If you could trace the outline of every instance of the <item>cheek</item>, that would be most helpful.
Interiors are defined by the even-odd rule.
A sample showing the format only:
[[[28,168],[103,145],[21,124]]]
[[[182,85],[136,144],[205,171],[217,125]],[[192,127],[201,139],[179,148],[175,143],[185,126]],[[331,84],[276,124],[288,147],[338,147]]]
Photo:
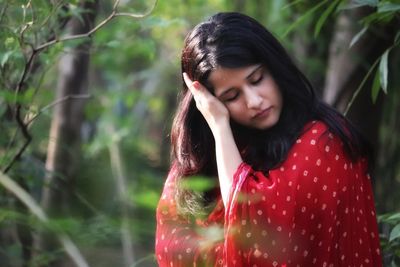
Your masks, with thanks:
[[[229,112],[230,118],[234,120],[240,120],[241,117],[243,117],[243,112],[244,110],[239,103],[234,103],[236,104],[230,104],[226,106]]]

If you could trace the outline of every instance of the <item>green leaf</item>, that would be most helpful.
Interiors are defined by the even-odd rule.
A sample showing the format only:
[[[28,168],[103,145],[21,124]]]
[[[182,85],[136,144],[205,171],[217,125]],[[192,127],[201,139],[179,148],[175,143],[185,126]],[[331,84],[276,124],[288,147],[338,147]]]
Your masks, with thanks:
[[[1,90],[0,93],[0,99],[1,99],[7,103],[13,103],[15,100],[15,93],[11,91],[7,90]]]
[[[394,42],[396,44],[400,39],[400,31],[398,32],[397,33],[395,37]]]
[[[195,191],[198,192],[204,192],[215,187],[216,183],[215,181],[211,179],[206,177],[197,176],[195,177],[191,177],[188,179],[184,179],[181,183],[182,188]]]
[[[380,3],[378,7],[378,13],[387,12],[395,12],[400,11],[400,4],[388,3]]]
[[[13,37],[7,37],[5,41],[4,40],[4,45],[6,49],[13,49],[15,45],[18,45],[18,43],[17,43],[15,38]]]
[[[157,192],[153,191],[144,191],[140,193],[136,193],[133,197],[132,195],[132,200],[134,201],[136,205],[154,210],[157,206],[159,199],[159,195]]]
[[[379,66],[380,78],[382,89],[385,93],[387,93],[388,77],[388,56],[390,49],[387,49],[382,56],[380,62]]]
[[[119,48],[117,47],[121,46],[121,42],[118,40],[112,40],[108,42],[105,44],[107,47],[115,48]]]
[[[7,51],[7,52],[3,54],[0,62],[0,66],[3,67],[4,67],[7,62],[14,52],[15,51]]]
[[[349,47],[350,48],[363,36],[368,29],[368,26],[366,26],[354,36],[351,41]]]
[[[317,10],[327,2],[327,0],[323,0],[325,1],[321,1],[321,2],[310,9],[302,16],[301,16],[292,24],[291,24],[283,35],[283,37],[287,36],[292,30],[304,21],[309,17]]]
[[[70,7],[69,11],[72,16],[77,18],[81,23],[85,23],[84,22],[83,14],[88,11],[84,10],[86,9],[80,7],[76,5],[70,4],[69,7]]]
[[[398,220],[400,223],[400,212],[398,213],[396,213],[387,218],[387,220]]]
[[[368,71],[354,93],[353,94],[344,112],[345,116],[347,114],[350,108],[354,102],[354,101],[360,92],[368,78],[377,65],[379,61],[379,58],[375,60],[375,61]]]
[[[379,72],[377,69],[374,79],[372,89],[371,95],[373,103],[375,104],[376,102],[377,96],[379,95],[380,87],[381,89],[380,82],[380,77]]]
[[[22,95],[22,103],[30,103],[32,100],[36,92],[36,88],[30,87],[30,88],[24,91]]]
[[[298,4],[299,3],[303,2],[303,0],[296,0],[292,2],[287,4],[286,5],[282,7],[282,9],[286,9],[293,6]]]
[[[336,0],[331,4],[329,6],[318,20],[315,28],[314,35],[315,39],[317,37],[322,27],[329,16],[334,10],[340,2],[342,0]]]
[[[378,0],[358,0],[351,2],[351,3],[344,6],[339,9],[352,9],[364,6],[367,6],[374,7],[378,6],[379,2]]]
[[[392,230],[390,234],[389,241],[390,242],[391,242],[396,239],[400,237],[400,224],[397,224]]]

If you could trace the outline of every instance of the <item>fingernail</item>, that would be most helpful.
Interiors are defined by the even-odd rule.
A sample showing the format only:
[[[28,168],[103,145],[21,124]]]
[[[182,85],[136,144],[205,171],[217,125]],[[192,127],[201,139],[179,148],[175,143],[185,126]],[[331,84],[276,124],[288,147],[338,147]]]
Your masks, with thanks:
[[[196,81],[195,80],[192,84],[195,89],[200,89],[200,83]]]

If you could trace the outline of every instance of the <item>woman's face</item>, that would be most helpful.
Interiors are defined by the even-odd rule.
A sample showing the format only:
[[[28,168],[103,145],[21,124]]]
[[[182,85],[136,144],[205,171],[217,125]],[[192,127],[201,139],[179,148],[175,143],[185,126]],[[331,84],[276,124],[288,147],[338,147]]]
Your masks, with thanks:
[[[267,69],[260,64],[245,67],[230,69],[232,68],[219,68],[211,72],[208,80],[214,89],[214,94],[227,108],[230,114],[231,119],[240,124],[248,127],[263,130],[273,127],[279,120],[281,114],[283,103],[281,92]]]

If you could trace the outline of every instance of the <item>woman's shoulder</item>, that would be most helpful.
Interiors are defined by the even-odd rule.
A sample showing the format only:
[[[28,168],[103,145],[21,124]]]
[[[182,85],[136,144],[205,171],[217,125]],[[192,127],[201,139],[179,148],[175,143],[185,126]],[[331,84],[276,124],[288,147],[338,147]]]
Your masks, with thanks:
[[[306,123],[295,142],[294,147],[313,147],[321,143],[334,139],[334,135],[329,131],[329,127],[322,121],[316,120],[314,120],[307,123]]]
[[[178,167],[176,162],[174,161],[173,161],[170,166],[170,168],[167,174],[164,185],[164,190],[167,189],[173,190],[175,188],[178,178]]]
[[[299,138],[309,137],[312,136],[317,137],[315,136],[320,136],[329,132],[329,129],[326,123],[322,121],[318,120],[314,120],[305,124],[305,125],[302,130],[300,135]]]
[[[329,129],[328,125],[322,121],[314,120],[315,121],[308,122],[303,128],[302,132],[296,140],[291,153],[295,153],[314,154],[323,154],[327,155],[332,154],[343,153],[343,143],[339,137],[332,133]]]
[[[157,208],[157,216],[161,218],[170,218],[174,217],[177,218],[176,209],[176,205],[175,196],[176,192],[177,172],[177,167],[175,163],[172,163],[169,171],[165,181],[161,196],[160,197]]]
[[[296,140],[290,150],[284,162],[276,169],[284,170],[288,170],[294,173],[294,172],[305,171],[309,173],[312,172],[319,172],[324,170],[329,171],[336,169],[339,169],[346,164],[350,164],[351,161],[344,148],[343,142],[340,138],[330,131],[328,125],[321,121],[312,121],[305,125],[302,132]]]

